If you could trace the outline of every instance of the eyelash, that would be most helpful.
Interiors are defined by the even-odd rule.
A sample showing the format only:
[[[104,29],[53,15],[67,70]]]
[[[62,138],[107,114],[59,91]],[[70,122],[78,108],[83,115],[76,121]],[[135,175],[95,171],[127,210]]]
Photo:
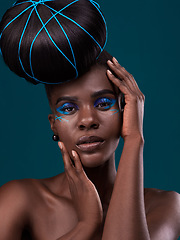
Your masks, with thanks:
[[[96,106],[100,104],[109,104],[103,108],[105,109],[103,110],[108,110],[109,109],[115,104],[116,100],[114,99],[108,98],[102,97],[104,98],[100,98],[96,100],[94,105]]]
[[[114,99],[103,97],[102,98],[98,98],[95,102],[94,105],[96,108],[99,104],[100,105],[102,106],[99,108],[103,108],[100,110],[104,111],[109,109],[115,104],[116,100]],[[67,115],[73,114],[74,112],[73,110],[69,111],[66,110],[69,109],[74,109],[75,107],[75,111],[79,109],[77,105],[73,103],[64,103],[63,105],[56,109],[59,113]],[[105,106],[103,106],[101,105],[104,104],[109,104]]]
[[[64,103],[63,105],[56,109],[59,113],[67,115],[72,114],[71,112],[65,111],[69,108],[74,108],[74,106],[76,106],[76,110],[79,110],[78,106],[76,104],[72,103]]]

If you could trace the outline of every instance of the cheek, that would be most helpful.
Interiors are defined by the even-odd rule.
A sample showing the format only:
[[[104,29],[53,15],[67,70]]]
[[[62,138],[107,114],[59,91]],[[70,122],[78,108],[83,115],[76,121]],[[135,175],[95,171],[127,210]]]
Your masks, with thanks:
[[[121,133],[122,123],[122,112],[120,112],[118,108],[117,109],[113,109],[108,111],[104,117],[104,123],[105,131],[107,132],[107,136],[109,136],[111,138],[119,138]]]
[[[56,129],[57,129],[60,140],[65,143],[66,138],[67,139],[70,139],[71,137],[71,122],[68,120],[64,118],[67,121],[62,120],[64,121],[61,120],[61,122],[56,122]]]
[[[74,124],[69,120],[65,117],[63,117],[64,120],[59,121],[59,119],[56,120],[56,127],[60,141],[62,141],[65,145],[65,146],[68,151],[72,149],[73,143],[72,144],[73,138],[73,133],[72,129],[74,129]]]
[[[64,117],[63,116],[59,116],[55,115],[55,121],[62,122],[69,122],[69,120],[68,120]]]

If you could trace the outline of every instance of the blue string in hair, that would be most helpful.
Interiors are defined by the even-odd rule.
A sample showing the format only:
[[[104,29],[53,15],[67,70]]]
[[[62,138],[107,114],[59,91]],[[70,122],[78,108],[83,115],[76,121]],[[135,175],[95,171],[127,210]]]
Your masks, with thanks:
[[[87,31],[80,25],[72,19],[68,17],[61,13],[62,11],[71,5],[79,1],[80,0],[75,0],[68,4],[63,8],[59,11],[57,11],[44,3],[48,2],[53,1],[55,0],[41,0],[37,1],[29,0],[24,2],[16,3],[16,2],[12,5],[15,6],[28,2],[33,4],[31,5],[25,9],[14,18],[5,26],[0,35],[0,40],[1,38],[3,33],[8,26],[24,13],[31,8],[32,8],[27,20],[20,38],[18,50],[18,56],[20,64],[22,68],[22,69],[27,76],[33,79],[37,82],[47,84],[59,84],[63,82],[51,83],[41,81],[35,77],[33,70],[31,58],[32,56],[32,49],[35,41],[40,33],[43,29],[45,30],[49,38],[53,44],[57,49],[67,60],[72,65],[76,72],[76,75],[75,80],[78,76],[78,72],[76,64],[76,61],[71,43],[64,29],[56,17],[58,14],[74,23],[75,24],[90,36],[93,40],[99,47],[100,49],[100,53],[96,59],[98,59],[100,55],[104,49],[106,45],[108,36],[107,25],[105,19],[100,10],[100,7],[98,3],[92,0],[89,0],[92,4],[98,11],[103,19],[106,29],[106,40],[104,45],[102,48],[100,45],[88,31]],[[29,61],[31,72],[32,75],[28,74],[25,69],[22,62],[20,54],[22,40],[27,27],[30,20],[31,16],[34,11],[35,11],[42,25],[42,27],[36,35],[31,44],[29,55]],[[61,50],[56,44],[52,38],[46,27],[46,25],[53,19],[55,19],[57,23],[60,27],[64,34],[67,40],[70,47],[73,58],[73,62],[70,61],[70,60]],[[39,14],[36,6],[40,4],[42,4],[51,10],[52,17],[50,17],[48,21],[44,23]],[[0,51],[2,55],[1,48],[0,50]]]

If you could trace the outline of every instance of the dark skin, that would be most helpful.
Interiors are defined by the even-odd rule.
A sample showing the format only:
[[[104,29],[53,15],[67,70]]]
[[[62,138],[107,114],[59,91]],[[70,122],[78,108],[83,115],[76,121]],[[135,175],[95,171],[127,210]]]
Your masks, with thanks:
[[[113,63],[108,65],[118,78],[108,72],[104,66],[93,66],[90,71],[75,81],[66,83],[60,86],[55,86],[51,93],[51,104],[52,113],[48,116],[54,134],[58,135],[61,141],[61,150],[65,168],[65,172],[51,178],[43,179],[28,179],[12,181],[2,186],[0,190],[0,220],[1,224],[0,235],[2,240],[37,239],[43,240],[90,239],[100,240],[113,239],[135,239],[172,240],[177,239],[180,234],[180,198],[178,193],[152,189],[144,189],[142,173],[143,165],[143,153],[144,141],[142,128],[143,124],[144,96],[139,89],[133,77],[113,59]],[[85,153],[75,146],[79,138],[85,135],[101,136],[105,141],[100,149]],[[78,108],[65,109],[72,114],[66,115],[55,110],[68,100],[57,102],[59,98],[66,96],[74,96],[78,98],[74,103]],[[117,172],[115,166],[115,152],[121,135],[124,141],[124,146]],[[96,100],[103,97],[115,99],[115,103],[111,108],[104,110],[105,104],[95,105]],[[120,91],[125,94],[126,106],[122,114],[120,103]],[[91,97],[94,93],[105,89],[113,92]],[[66,119],[56,120],[56,116]],[[119,109],[114,115],[113,109]],[[71,153],[74,149],[74,157]]]

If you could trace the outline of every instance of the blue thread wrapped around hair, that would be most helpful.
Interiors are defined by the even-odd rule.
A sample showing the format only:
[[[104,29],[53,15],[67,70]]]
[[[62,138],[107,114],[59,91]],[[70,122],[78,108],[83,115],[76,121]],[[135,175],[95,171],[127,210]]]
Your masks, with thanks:
[[[107,25],[104,17],[99,8],[100,8],[99,4],[92,0],[87,0],[94,6],[96,10],[100,15],[104,23],[106,32],[106,39],[102,47],[97,40],[80,24],[69,16],[65,15],[63,11],[81,0],[75,0],[67,4],[59,10],[54,9],[54,8],[46,3],[50,3],[59,2],[55,0],[41,0],[37,1],[29,0],[27,1],[20,2],[18,1],[13,4],[13,8],[20,7],[24,4],[28,6],[19,13],[5,25],[1,32],[0,37],[0,42],[2,39],[4,34],[13,23],[20,18],[25,14],[26,14],[30,11],[20,36],[18,44],[18,62],[26,76],[24,77],[27,79],[33,79],[36,83],[54,84],[58,84],[65,81],[44,81],[41,79],[39,79],[36,73],[37,71],[37,66],[32,63],[32,54],[34,50],[34,45],[37,39],[42,41],[42,37],[40,40],[38,39],[40,35],[46,31],[46,39],[44,39],[44,42],[51,41],[51,43],[56,49],[64,58],[62,64],[65,64],[65,61],[69,62],[75,71],[76,75],[72,78],[76,79],[79,75],[75,53],[75,49],[73,49],[72,38],[70,39],[65,29],[66,25],[64,27],[58,18],[61,17],[63,21],[67,21],[69,25],[73,23],[73,24],[79,28],[94,42],[94,46],[99,48],[99,53],[96,57],[97,60],[104,49],[107,42]],[[27,66],[27,51],[25,55],[23,50],[21,51],[25,44],[22,45],[23,39],[25,39],[26,32],[31,30],[27,29],[31,26],[32,17],[34,20],[34,15],[32,14],[36,14],[36,22],[38,18],[38,20],[42,27],[39,30],[31,42],[29,50],[28,49],[29,54],[29,62]],[[47,28],[48,24],[50,24],[52,20],[55,20],[59,28],[63,33],[64,36],[67,41],[71,54],[71,57],[67,56],[56,41],[54,40],[50,31],[53,31],[51,27]],[[40,5],[50,10],[49,11],[51,15],[48,20],[44,21],[40,13],[40,9],[36,9]],[[11,65],[10,68],[14,69],[15,67]],[[80,30],[76,30],[78,34]],[[21,70],[21,75],[24,75]],[[87,39],[87,36],[83,37]],[[78,41],[81,41],[80,37]],[[45,65],[43,69],[46,69]],[[46,76],[45,72],[44,74],[45,78]],[[58,61],[59,56],[56,60]],[[65,80],[67,83],[68,79]],[[95,25],[97,23],[92,23]],[[89,39],[85,41],[90,41]],[[28,48],[27,46],[25,52]],[[13,70],[14,72],[17,70]],[[54,28],[54,21],[53,26]]]

